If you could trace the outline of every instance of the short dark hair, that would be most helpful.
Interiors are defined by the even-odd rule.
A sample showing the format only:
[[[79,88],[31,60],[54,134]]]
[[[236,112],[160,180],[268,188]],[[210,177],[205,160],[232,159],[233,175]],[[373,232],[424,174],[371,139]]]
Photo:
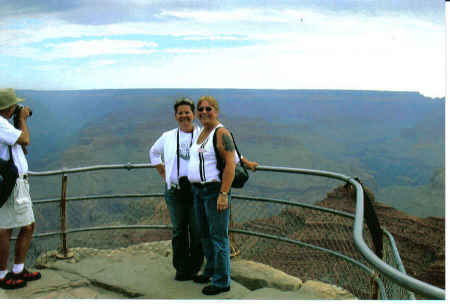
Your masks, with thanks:
[[[177,112],[177,110],[180,105],[186,105],[190,106],[191,109],[194,114],[195,112],[195,107],[194,102],[190,99],[186,97],[182,97],[182,98],[177,99],[174,105],[174,110],[176,114]]]

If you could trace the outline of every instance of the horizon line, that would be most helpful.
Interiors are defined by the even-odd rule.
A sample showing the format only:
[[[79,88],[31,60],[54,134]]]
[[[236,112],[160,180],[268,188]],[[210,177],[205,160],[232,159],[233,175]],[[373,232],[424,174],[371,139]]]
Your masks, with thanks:
[[[397,90],[370,89],[305,89],[298,89],[288,88],[290,89],[266,88],[263,89],[259,88],[175,88],[171,87],[163,88],[135,87],[133,88],[102,88],[80,89],[42,89],[16,88],[13,90],[20,91],[56,91],[60,92],[69,91],[92,91],[125,90],[241,90],[243,91],[248,90],[271,91],[340,91],[363,92],[380,92],[403,93],[415,93],[423,96],[427,98],[436,99],[445,99],[445,95],[443,96],[436,96],[434,97],[425,95],[419,91]]]

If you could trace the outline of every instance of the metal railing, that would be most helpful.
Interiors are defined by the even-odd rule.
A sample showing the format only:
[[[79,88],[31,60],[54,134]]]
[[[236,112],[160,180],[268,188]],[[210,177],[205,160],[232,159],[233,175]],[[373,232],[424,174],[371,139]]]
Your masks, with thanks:
[[[363,232],[364,228],[364,203],[363,188],[357,180],[348,176],[333,172],[305,169],[264,166],[258,166],[256,171],[262,171],[306,175],[324,177],[349,183],[356,189],[356,207],[354,215],[340,211],[333,210],[318,206],[285,200],[233,195],[232,198],[260,202],[267,202],[313,210],[323,213],[333,214],[346,219],[350,219],[353,223],[353,241],[356,248],[368,262],[368,264],[333,250],[281,236],[231,227],[230,231],[242,235],[251,236],[280,241],[315,250],[322,252],[345,261],[364,271],[377,285],[380,298],[385,299],[393,297],[386,294],[385,284],[381,278],[391,282],[397,284],[407,298],[413,298],[411,291],[432,299],[445,299],[445,291],[439,288],[418,280],[406,274],[393,238],[387,231],[383,229],[393,253],[391,256],[395,262],[396,269],[379,258],[375,254],[366,243]],[[29,171],[31,177],[62,175],[61,198],[34,200],[33,204],[60,203],[60,231],[35,234],[35,238],[54,236],[60,236],[60,252],[63,257],[68,255],[67,240],[67,234],[92,231],[136,229],[170,229],[171,225],[119,225],[71,229],[67,228],[66,206],[68,201],[80,201],[98,199],[125,198],[141,198],[160,197],[164,194],[124,194],[96,195],[69,197],[66,196],[68,174],[116,169],[135,169],[152,168],[151,164],[129,164],[102,165],[40,172]]]

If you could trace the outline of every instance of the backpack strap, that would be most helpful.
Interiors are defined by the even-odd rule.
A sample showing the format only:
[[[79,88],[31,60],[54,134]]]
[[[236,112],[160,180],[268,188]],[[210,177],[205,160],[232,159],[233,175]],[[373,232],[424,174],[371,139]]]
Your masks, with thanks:
[[[215,131],[213,137],[213,145],[216,157],[217,162],[216,163],[217,168],[220,172],[220,177],[222,180],[223,171],[225,164],[224,160],[221,157],[217,147],[216,131],[222,127],[218,127]],[[239,161],[243,169],[247,172],[247,170],[243,163],[242,158],[241,160],[241,155],[236,144],[234,137],[231,131],[230,132],[235,148],[238,155]]]
[[[12,153],[12,149],[10,145],[9,147],[10,157],[8,161],[0,159],[0,174],[3,179],[0,184],[0,208],[3,206],[10,196],[13,190],[16,183],[16,180],[19,176],[17,167],[14,163]]]
[[[13,146],[9,145],[8,146],[10,157],[8,161],[11,162],[13,162],[12,147]]]
[[[217,168],[220,172],[220,177],[222,180],[222,176],[224,167],[224,162],[220,155],[220,154],[217,148],[217,138],[216,134],[217,130],[221,128],[222,127],[219,127],[215,129],[213,136],[213,145],[215,153],[216,161],[216,166]]]

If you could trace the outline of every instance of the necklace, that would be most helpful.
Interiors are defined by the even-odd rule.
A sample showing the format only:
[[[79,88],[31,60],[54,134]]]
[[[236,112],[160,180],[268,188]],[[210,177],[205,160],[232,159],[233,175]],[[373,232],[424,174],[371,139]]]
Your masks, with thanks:
[[[211,131],[212,130],[207,131],[207,132],[206,134],[205,130],[204,128],[198,138],[197,143],[197,144],[201,144],[209,135]]]
[[[203,143],[210,134],[220,123],[219,121],[214,127],[210,129],[208,127],[208,129],[204,127],[201,132],[197,140],[197,144],[199,144]]]

